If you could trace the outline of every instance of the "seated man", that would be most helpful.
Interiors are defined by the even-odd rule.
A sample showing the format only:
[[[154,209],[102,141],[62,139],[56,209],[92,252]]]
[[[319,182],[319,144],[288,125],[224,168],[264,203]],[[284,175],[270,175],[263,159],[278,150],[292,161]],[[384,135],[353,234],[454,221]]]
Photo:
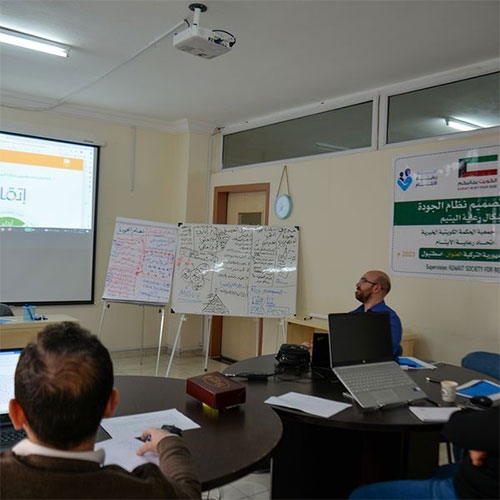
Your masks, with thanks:
[[[376,483],[358,488],[350,496],[350,500],[369,499],[500,499],[499,476],[499,451],[500,407],[495,407],[484,411],[466,410],[453,413],[443,428],[443,435],[450,441],[468,450],[461,462],[440,466],[432,478],[421,480],[404,480]]]
[[[112,415],[118,402],[118,391],[114,388],[113,365],[109,354],[98,338],[75,323],[66,322],[47,326],[22,352],[16,369],[15,380],[15,398],[10,401],[9,414],[16,429],[24,428],[28,438],[19,443],[10,451],[0,454],[0,466],[2,481],[1,498],[143,498],[201,498],[201,485],[197,478],[192,458],[182,438],[160,429],[146,429],[143,433],[144,445],[136,452],[141,455],[148,451],[158,451],[160,467],[150,463],[139,466],[130,473],[116,465],[103,466],[104,450],[94,450],[95,440],[101,419]]]
[[[376,270],[372,270],[365,273],[359,280],[356,285],[355,298],[363,304],[353,311],[353,313],[366,312],[389,312],[390,316],[393,351],[394,356],[401,355],[402,324],[400,319],[395,311],[385,304],[384,299],[391,289],[391,284],[389,276],[384,272]]]

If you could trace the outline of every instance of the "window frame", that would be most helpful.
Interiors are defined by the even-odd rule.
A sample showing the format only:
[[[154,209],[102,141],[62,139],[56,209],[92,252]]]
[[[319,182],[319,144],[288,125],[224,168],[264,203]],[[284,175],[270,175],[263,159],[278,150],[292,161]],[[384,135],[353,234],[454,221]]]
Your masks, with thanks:
[[[312,159],[351,154],[354,152],[375,151],[377,142],[378,104],[378,94],[373,92],[355,94],[336,99],[326,100],[313,104],[290,109],[227,126],[221,130],[220,148],[218,154],[217,171],[222,172],[227,172],[237,170],[244,168],[252,168],[276,164],[285,162],[290,163],[298,161],[306,161]],[[274,160],[246,165],[223,168],[224,136],[266,126],[273,125],[299,118],[302,118],[372,101],[372,106],[370,146],[339,151],[330,151],[313,155]]]
[[[496,129],[500,129],[500,126],[462,132],[456,131],[449,134],[438,135],[398,142],[387,143],[387,139],[389,122],[388,123],[389,99],[400,94],[409,93],[437,86],[453,83],[472,78],[483,76],[500,71],[500,66],[498,60],[491,60],[485,62],[446,72],[436,74],[408,81],[385,87],[380,90],[379,117],[379,121],[378,150],[392,149],[412,144],[420,144],[433,141],[448,140],[454,138],[465,138],[473,136],[475,137],[492,133]]]
[[[420,144],[458,138],[481,137],[500,129],[500,125],[483,129],[432,136],[404,141],[391,143],[387,143],[389,98],[400,94],[422,90],[430,87],[448,84],[493,73],[500,71],[500,65],[498,59],[492,59],[471,65],[410,80],[368,91],[345,96],[285,110],[230,125],[221,129],[220,140],[216,171],[221,172],[232,171],[244,168],[253,168],[285,162],[289,163],[334,157],[362,152],[383,150],[398,148],[413,144]],[[231,134],[288,121],[363,103],[372,100],[372,122],[371,143],[369,147],[348,149],[343,151],[328,151],[324,153],[231,167],[223,168],[224,137]]]

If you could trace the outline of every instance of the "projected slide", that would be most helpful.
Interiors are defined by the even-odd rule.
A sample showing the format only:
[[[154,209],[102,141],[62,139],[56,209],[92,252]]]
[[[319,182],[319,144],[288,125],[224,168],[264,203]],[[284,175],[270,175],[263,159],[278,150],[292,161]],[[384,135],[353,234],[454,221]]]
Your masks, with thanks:
[[[92,226],[92,210],[93,182],[92,177],[94,161],[92,148],[71,144],[59,143],[55,145],[46,141],[35,141],[29,149],[21,138],[9,138],[3,142],[0,151],[0,227],[47,228],[81,230],[90,230]]]
[[[12,304],[32,303],[37,304],[92,303],[94,294],[95,222],[96,218],[99,147],[94,145],[9,133],[0,131],[0,302]]]

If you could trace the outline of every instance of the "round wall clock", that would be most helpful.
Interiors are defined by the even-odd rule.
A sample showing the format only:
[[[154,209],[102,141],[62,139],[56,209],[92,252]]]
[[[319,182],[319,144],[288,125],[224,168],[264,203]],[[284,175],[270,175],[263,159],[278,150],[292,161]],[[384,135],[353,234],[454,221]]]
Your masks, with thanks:
[[[277,196],[274,203],[274,210],[277,217],[281,219],[285,219],[290,215],[292,211],[293,205],[291,197],[287,194],[282,194]]]

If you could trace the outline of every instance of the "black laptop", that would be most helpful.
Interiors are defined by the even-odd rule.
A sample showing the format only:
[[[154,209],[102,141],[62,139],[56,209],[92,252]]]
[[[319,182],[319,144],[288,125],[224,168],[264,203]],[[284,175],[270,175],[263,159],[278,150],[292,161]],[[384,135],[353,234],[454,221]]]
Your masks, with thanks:
[[[9,401],[14,397],[14,375],[18,360],[22,350],[20,347],[15,349],[0,349],[0,451],[12,448],[18,442],[25,437],[24,431],[16,431],[13,426],[8,414]]]
[[[426,398],[426,395],[407,373],[402,369],[394,359],[393,354],[389,312],[366,312],[364,313],[333,313],[328,315],[331,364],[331,368],[349,392],[355,401],[364,409],[375,409],[387,406],[400,406],[419,399]]]
[[[313,335],[312,350],[311,363],[311,367],[315,368],[326,369],[330,370],[331,362],[330,364],[329,334],[321,332],[314,332]]]

